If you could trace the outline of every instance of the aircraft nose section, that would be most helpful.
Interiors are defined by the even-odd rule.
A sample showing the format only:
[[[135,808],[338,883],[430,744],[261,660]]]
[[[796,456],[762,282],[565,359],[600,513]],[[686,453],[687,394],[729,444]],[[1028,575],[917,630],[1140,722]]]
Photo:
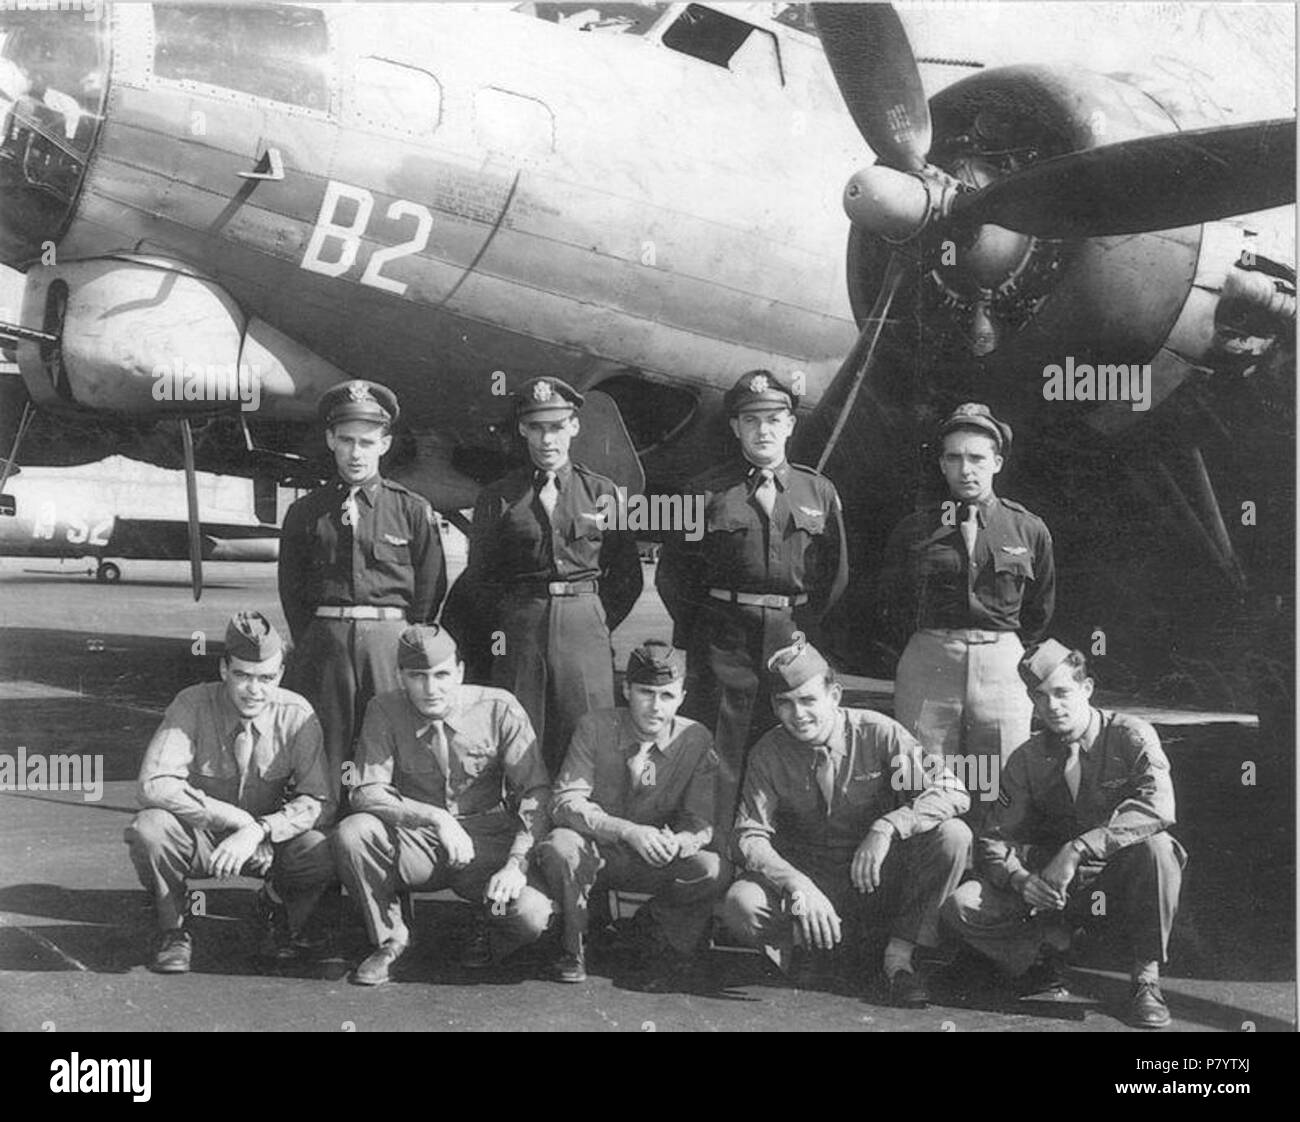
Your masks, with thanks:
[[[45,242],[57,242],[71,218],[88,160],[102,121],[108,81],[108,61],[106,19],[87,19],[84,11],[53,8],[42,11],[0,11],[0,261],[22,268],[41,254]]]

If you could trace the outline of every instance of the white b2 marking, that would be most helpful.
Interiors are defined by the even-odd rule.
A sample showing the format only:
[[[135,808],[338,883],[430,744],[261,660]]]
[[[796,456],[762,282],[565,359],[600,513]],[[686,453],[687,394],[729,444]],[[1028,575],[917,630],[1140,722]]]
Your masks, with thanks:
[[[319,214],[301,264],[304,269],[332,277],[342,276],[355,265],[374,206],[374,195],[368,190],[331,180],[327,184]],[[387,208],[386,219],[396,222],[412,216],[416,219],[416,228],[412,238],[399,244],[378,249],[373,252],[360,278],[360,283],[402,296],[408,284],[383,275],[382,268],[396,259],[421,253],[428,245],[433,225],[433,214],[425,205],[398,198]],[[357,205],[352,221],[345,225],[336,220],[339,205],[343,199],[351,199]],[[325,257],[327,246],[336,246],[332,260]]]

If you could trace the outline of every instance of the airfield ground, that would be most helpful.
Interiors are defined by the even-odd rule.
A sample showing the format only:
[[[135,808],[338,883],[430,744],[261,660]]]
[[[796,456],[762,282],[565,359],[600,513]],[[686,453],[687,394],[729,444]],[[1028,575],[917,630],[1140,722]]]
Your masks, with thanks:
[[[144,967],[149,917],[120,837],[134,807],[133,781],[145,744],[174,692],[215,672],[215,658],[191,653],[197,631],[218,650],[225,622],[235,609],[255,606],[280,620],[272,565],[211,564],[203,602],[192,603],[185,564],[128,562],[122,584],[103,586],[54,561],[0,560],[0,753],[102,753],[106,782],[99,802],[75,792],[0,792],[0,1030],[495,1030],[787,1030],[1128,1031],[1118,1019],[1127,989],[1122,962],[1093,947],[1076,966],[1077,1004],[1026,1008],[979,998],[908,1013],[864,1000],[859,993],[791,989],[772,976],[757,954],[716,949],[709,954],[717,992],[648,996],[597,964],[587,984],[563,987],[539,979],[536,962],[483,978],[455,967],[454,949],[469,909],[449,896],[420,897],[416,904],[420,938],[392,985],[369,992],[335,979],[261,971],[251,959],[253,881],[204,882],[208,915],[197,920],[195,969],[185,977],[158,977]],[[1177,1031],[1285,1031],[1295,1028],[1295,856],[1293,756],[1265,750],[1252,718],[1242,715],[1152,712],[1173,762],[1179,805],[1178,834],[1192,855],[1165,988]],[[668,633],[668,621],[647,579],[647,593],[614,639],[621,660],[636,639]],[[849,679],[848,702],[889,709],[888,682]]]

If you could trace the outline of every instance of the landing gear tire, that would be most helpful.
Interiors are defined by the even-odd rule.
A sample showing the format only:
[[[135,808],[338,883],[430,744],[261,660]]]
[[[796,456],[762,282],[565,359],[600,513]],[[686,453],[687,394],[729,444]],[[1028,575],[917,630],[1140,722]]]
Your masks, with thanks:
[[[101,562],[98,567],[95,574],[97,581],[101,583],[114,584],[120,581],[121,575],[120,567],[114,563],[110,562]]]

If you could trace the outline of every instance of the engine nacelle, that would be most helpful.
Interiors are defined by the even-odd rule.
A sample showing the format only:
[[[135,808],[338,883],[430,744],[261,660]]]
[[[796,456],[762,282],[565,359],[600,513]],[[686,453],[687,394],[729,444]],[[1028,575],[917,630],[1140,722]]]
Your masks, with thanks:
[[[1178,320],[1196,275],[1201,239],[1201,226],[1148,234],[1068,240],[1039,239],[988,226],[972,230],[941,222],[927,237],[914,300],[927,333],[953,365],[982,373],[988,396],[1008,397],[1029,373],[1032,393],[1041,398],[1041,367],[1069,355],[1079,362],[1148,363],[1164,344]],[[931,101],[934,131],[930,160],[971,187],[977,188],[1035,162],[1079,150],[1174,130],[1178,122],[1157,102],[1131,84],[1085,71],[1019,66],[983,71],[942,90]],[[863,321],[875,298],[891,247],[856,228],[851,235],[848,257],[850,295],[856,318]]]
[[[143,418],[242,410],[271,421],[311,421],[320,392],[348,375],[263,321],[247,315],[219,284],[171,261],[113,257],[33,267],[26,276],[22,323],[55,336],[57,343],[22,343],[18,348],[18,365],[32,399],[42,407],[72,409],[80,407]]]

